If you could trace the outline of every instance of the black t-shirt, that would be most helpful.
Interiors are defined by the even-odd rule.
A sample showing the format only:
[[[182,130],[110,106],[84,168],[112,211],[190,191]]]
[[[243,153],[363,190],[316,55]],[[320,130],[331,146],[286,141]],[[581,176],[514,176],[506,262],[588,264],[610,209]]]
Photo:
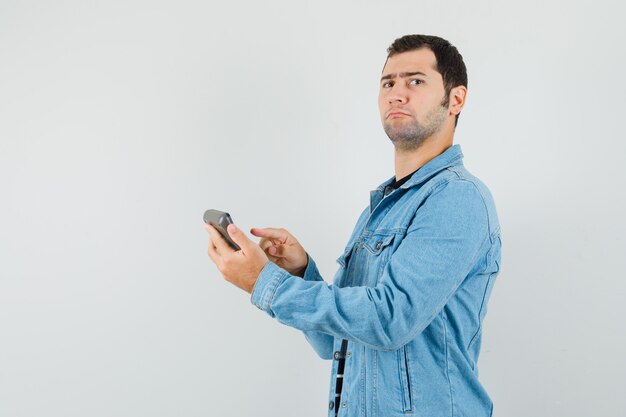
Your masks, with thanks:
[[[384,195],[388,195],[389,194],[394,190],[398,188],[403,184],[409,180],[419,169],[418,167],[418,169],[407,175],[398,181],[394,178],[394,181],[385,187],[384,194]]]

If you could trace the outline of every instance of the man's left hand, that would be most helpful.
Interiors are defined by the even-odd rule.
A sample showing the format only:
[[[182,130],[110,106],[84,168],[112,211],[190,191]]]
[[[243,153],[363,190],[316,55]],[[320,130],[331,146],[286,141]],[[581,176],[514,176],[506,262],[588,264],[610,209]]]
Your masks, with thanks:
[[[233,224],[228,226],[227,231],[232,240],[242,249],[237,251],[231,248],[227,242],[213,226],[205,224],[205,227],[209,233],[209,241],[208,254],[226,280],[247,292],[251,294],[261,271],[269,260],[265,253],[257,244],[252,241],[238,228]]]

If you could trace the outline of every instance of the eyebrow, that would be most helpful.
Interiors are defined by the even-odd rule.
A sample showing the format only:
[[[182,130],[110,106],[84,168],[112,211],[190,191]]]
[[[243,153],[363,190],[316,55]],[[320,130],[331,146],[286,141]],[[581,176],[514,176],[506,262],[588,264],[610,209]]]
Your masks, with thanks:
[[[390,79],[394,78],[398,76],[402,78],[404,78],[416,75],[421,75],[425,77],[428,77],[425,73],[418,71],[414,72],[403,72],[398,74],[394,73],[385,75],[381,77],[381,81]]]

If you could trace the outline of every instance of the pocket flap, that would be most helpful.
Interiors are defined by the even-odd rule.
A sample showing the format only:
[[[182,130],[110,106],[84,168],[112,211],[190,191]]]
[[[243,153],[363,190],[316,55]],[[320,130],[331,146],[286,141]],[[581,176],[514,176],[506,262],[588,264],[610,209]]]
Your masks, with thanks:
[[[395,235],[391,234],[392,235],[373,235],[368,238],[364,240],[363,244],[365,248],[373,254],[377,255],[383,251],[385,247],[391,244],[393,240]]]

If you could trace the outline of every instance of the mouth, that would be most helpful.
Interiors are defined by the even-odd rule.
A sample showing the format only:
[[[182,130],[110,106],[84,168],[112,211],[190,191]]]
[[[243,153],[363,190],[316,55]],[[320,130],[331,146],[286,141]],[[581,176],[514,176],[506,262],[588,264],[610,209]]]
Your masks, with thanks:
[[[387,114],[386,119],[394,118],[399,117],[406,116],[410,116],[408,113],[396,110],[393,110],[388,113]]]

